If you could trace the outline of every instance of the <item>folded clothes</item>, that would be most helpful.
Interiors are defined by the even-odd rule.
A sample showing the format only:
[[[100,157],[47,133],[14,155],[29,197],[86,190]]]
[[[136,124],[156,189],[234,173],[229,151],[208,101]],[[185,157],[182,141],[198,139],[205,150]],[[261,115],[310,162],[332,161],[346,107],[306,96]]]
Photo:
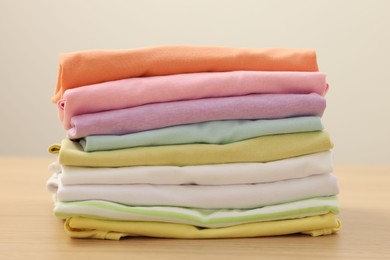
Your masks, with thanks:
[[[64,97],[58,103],[58,114],[66,130],[71,128],[70,121],[73,116],[111,110],[133,107],[147,104],[183,100],[188,100],[215,97],[238,96],[252,94],[268,94],[272,93],[287,94],[303,94],[316,93],[320,95],[325,95],[328,87],[325,80],[325,74],[320,72],[298,72],[280,71],[276,72],[256,71],[234,71],[230,72],[200,73],[180,74],[165,76],[146,77],[134,78],[112,81],[65,90]]]
[[[183,207],[239,209],[247,209],[282,203],[317,197],[337,195],[338,191],[337,180],[332,174],[322,174],[310,176],[303,178],[256,184],[218,185],[219,186],[201,185],[152,185],[148,184],[98,185],[62,185],[60,181],[56,199],[61,202],[91,200],[104,200],[134,206],[174,206]]]
[[[54,154],[59,153],[59,161],[62,165],[73,166],[96,167],[111,167],[167,165],[180,166],[245,162],[267,162],[319,152],[330,150],[333,146],[327,133],[322,131],[316,131],[314,132],[309,132],[264,136],[228,144],[221,145],[211,144],[194,144],[172,145],[148,147],[139,147],[108,151],[84,152],[80,144],[66,139],[63,140],[61,145],[52,145],[48,151]]]
[[[151,146],[196,143],[225,144],[266,135],[281,134],[300,132],[319,131],[323,129],[320,117],[295,117],[269,120],[234,120],[214,121],[175,126],[124,135],[98,135],[86,136],[79,141],[85,151],[89,152],[94,151],[112,150],[142,146]]]
[[[124,50],[95,50],[67,53],[61,55],[57,86],[52,101],[56,102],[62,98],[64,92],[69,89],[92,84],[129,78],[151,76],[180,74],[184,73],[237,71],[241,70],[250,71],[318,71],[315,51],[307,49],[287,49],[277,48],[259,49],[201,46],[158,46]]]
[[[170,223],[156,222],[117,221],[111,220],[101,220],[79,217],[72,217],[67,219],[65,223],[65,230],[70,237],[77,238],[88,238],[118,240],[124,237],[136,237],[141,236],[167,238],[184,238],[188,239],[211,238],[233,238],[250,237],[273,236],[300,233],[314,236],[329,235],[336,232],[341,228],[341,224],[332,213],[328,214],[297,219],[283,220],[242,224],[229,227],[219,228],[201,228],[191,225]]]
[[[256,94],[244,96],[212,98],[151,104],[131,108],[101,112],[76,116],[71,119],[72,128],[68,130],[68,138],[75,139],[91,135],[108,134],[120,135],[170,126],[202,122],[208,121],[238,119],[273,119],[290,117],[309,116],[320,116],[323,114],[326,104],[324,97],[314,93],[310,94]]]
[[[264,163],[236,163],[207,165],[187,166],[141,166],[110,168],[101,168],[62,166],[61,174],[59,174],[62,184],[66,185],[87,184],[173,184],[219,185],[242,184],[272,182],[282,180],[306,177],[312,175],[324,174],[332,172],[332,154],[328,151],[317,153]],[[54,172],[53,176],[48,183],[49,190],[56,186],[57,172]]]
[[[74,202],[55,202],[54,214],[59,218],[78,217],[82,217],[100,219],[128,221],[146,221],[176,223],[194,225],[199,227],[216,228],[224,227],[247,223],[270,221],[277,220],[301,218],[310,216],[321,215],[331,212],[335,214],[339,213],[339,207],[337,199],[335,196],[319,197],[257,208],[245,210],[213,209],[186,208],[178,207],[171,207],[151,206],[147,207],[137,206],[128,206],[121,204],[100,200],[93,200]]]

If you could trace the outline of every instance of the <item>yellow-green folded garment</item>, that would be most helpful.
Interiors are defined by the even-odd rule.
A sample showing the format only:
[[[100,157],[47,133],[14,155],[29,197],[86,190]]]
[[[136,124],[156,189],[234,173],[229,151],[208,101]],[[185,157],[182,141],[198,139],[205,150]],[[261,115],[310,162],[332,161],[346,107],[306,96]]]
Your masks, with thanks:
[[[209,209],[165,206],[130,206],[103,200],[93,200],[66,202],[55,202],[54,215],[62,218],[77,217],[81,217],[108,220],[131,221],[141,221],[175,223],[194,225],[199,227],[214,228],[218,228],[232,226],[241,224],[289,219],[294,219],[325,214],[330,212],[336,214],[340,211],[337,199],[334,195],[325,197],[318,197],[290,202],[249,209]]]
[[[308,132],[288,134],[264,136],[227,144],[190,144],[132,148],[108,151],[84,152],[79,143],[64,139],[61,145],[54,145],[48,148],[51,153],[59,153],[59,161],[62,165],[94,167],[112,167],[162,165],[174,165],[179,166],[192,165],[213,164],[239,162],[265,162],[278,160],[308,154],[329,150],[333,146],[327,133],[322,131],[316,131],[314,132]]]
[[[65,230],[70,237],[77,238],[89,238],[118,240],[124,237],[135,237],[139,236],[169,238],[184,238],[188,239],[211,238],[231,238],[250,237],[273,236],[300,233],[316,236],[327,235],[337,232],[342,226],[333,213],[328,214],[297,219],[250,223],[221,228],[201,228],[191,225],[170,223],[154,222],[141,222],[123,221],[101,220],[78,217],[68,218],[65,223]]]

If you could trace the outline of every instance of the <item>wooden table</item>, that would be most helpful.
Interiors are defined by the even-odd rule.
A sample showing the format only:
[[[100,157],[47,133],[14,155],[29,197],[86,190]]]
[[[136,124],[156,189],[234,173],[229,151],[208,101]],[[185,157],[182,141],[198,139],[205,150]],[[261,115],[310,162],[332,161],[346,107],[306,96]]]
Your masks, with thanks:
[[[357,259],[390,259],[390,167],[370,166],[337,166],[335,172],[338,177],[341,191],[340,198],[342,211],[340,218],[344,224],[340,234],[315,238],[301,235],[295,235],[276,237],[241,239],[187,240],[140,238],[133,238],[121,241],[82,240],[69,238],[63,231],[62,221],[53,217],[51,195],[46,191],[45,183],[49,175],[46,165],[53,159],[47,158],[0,158],[0,174],[1,178],[0,197],[1,208],[0,215],[0,259],[68,259],[134,259],[261,259],[279,258],[294,259]]]

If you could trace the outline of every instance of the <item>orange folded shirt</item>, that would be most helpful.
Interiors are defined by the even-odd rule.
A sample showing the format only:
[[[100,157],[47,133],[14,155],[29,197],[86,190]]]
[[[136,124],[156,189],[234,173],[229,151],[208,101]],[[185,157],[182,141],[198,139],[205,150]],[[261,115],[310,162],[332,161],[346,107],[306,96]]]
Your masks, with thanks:
[[[60,54],[60,67],[56,90],[52,100],[56,102],[61,99],[65,91],[69,89],[92,84],[128,78],[202,72],[218,72],[244,70],[261,71],[318,71],[315,51],[308,49],[293,49],[273,48],[259,49],[201,46],[161,46],[122,50],[94,50]]]

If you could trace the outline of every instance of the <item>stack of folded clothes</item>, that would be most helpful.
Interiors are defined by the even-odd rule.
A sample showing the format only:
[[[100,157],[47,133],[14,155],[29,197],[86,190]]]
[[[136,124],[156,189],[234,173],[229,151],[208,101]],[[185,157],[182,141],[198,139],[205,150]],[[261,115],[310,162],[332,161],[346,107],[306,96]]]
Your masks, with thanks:
[[[143,236],[173,238],[223,238],[268,236],[300,233],[315,236],[332,234],[340,230],[340,223],[335,216],[339,210],[337,198],[338,191],[337,180],[332,174],[331,141],[320,120],[326,106],[324,96],[327,90],[325,74],[318,71],[315,51],[303,49],[260,49],[188,46],[163,46],[115,51],[87,51],[63,54],[60,59],[60,68],[57,87],[52,101],[58,104],[59,116],[69,136],[61,144],[51,146],[48,151],[58,155],[58,160],[48,168],[54,173],[47,183],[49,190],[55,194],[55,215],[65,219],[65,231],[73,238],[118,239],[129,236]]]

